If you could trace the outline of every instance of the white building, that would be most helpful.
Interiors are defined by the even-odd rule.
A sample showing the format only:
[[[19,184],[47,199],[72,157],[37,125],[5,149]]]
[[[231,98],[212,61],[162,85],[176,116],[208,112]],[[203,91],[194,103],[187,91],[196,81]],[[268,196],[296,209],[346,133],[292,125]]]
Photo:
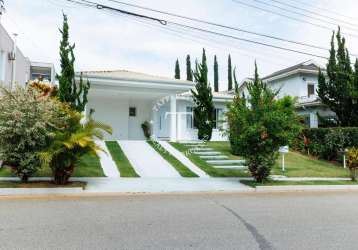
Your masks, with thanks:
[[[152,133],[155,138],[174,141],[181,140],[192,140],[197,139],[197,130],[194,125],[194,119],[192,114],[192,110],[194,105],[189,91],[195,87],[193,82],[178,80],[122,70],[116,71],[100,71],[82,72],[84,77],[88,79],[91,83],[91,90],[89,93],[89,102],[86,108],[87,114],[91,109],[95,109],[94,118],[112,126],[113,130],[113,135],[106,139],[137,140],[141,140],[145,139],[141,126],[142,122],[149,121],[152,125]],[[225,127],[225,123],[222,122],[227,103],[232,100],[233,95],[221,93],[214,93],[214,104],[216,109],[217,125],[213,132],[212,140],[216,141],[221,140],[226,140],[226,136],[223,133],[220,128]]]
[[[305,118],[305,122],[309,127],[314,128],[318,127],[318,118],[317,113],[323,117],[330,118],[336,116],[329,108],[322,104],[317,94],[318,84],[318,71],[321,66],[311,60],[310,60],[276,72],[262,78],[262,80],[275,90],[280,90],[278,97],[280,98],[286,96],[297,97],[297,112]],[[245,82],[252,80],[251,78],[247,78],[242,83],[239,89],[240,93],[244,93],[247,97],[248,95]]]

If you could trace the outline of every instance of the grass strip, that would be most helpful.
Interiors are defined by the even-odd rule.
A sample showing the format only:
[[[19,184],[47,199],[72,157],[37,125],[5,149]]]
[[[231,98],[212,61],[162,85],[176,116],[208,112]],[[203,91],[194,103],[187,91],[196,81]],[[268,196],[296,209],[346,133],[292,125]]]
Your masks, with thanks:
[[[251,187],[264,186],[281,186],[300,185],[358,185],[358,182],[350,181],[333,181],[335,180],[329,181],[276,181],[270,180],[266,182],[262,183],[258,183],[252,180],[243,180],[239,182],[242,183],[246,185]]]
[[[0,181],[0,188],[74,188],[79,187],[83,189],[85,189],[87,183],[85,182],[80,182],[78,181],[74,182],[70,182],[66,185],[57,185],[50,181],[30,181],[26,183],[24,183],[17,181]]]
[[[125,155],[120,146],[116,141],[105,141],[106,145],[120,173],[121,178],[122,177],[140,177],[135,171],[133,167],[126,156]]]
[[[221,169],[215,168],[202,159],[197,155],[190,151],[190,148],[182,144],[178,143],[171,143],[171,145],[184,154],[197,166],[209,175],[209,176],[214,177],[247,177],[251,175],[249,173],[244,171],[245,170],[229,169]]]
[[[183,164],[176,158],[171,154],[157,142],[153,141],[147,141],[148,144],[166,160],[169,164],[173,166],[182,177],[198,177],[198,175],[193,172]]]

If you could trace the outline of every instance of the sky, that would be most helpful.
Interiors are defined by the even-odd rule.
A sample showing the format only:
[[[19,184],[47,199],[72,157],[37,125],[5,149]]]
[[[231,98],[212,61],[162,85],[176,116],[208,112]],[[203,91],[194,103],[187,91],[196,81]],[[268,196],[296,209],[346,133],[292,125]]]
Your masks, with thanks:
[[[213,82],[213,57],[217,54],[219,65],[220,90],[227,89],[227,56],[231,54],[233,64],[237,69],[238,80],[253,76],[254,70],[254,62],[257,61],[260,75],[262,76],[307,60],[313,59],[321,65],[325,65],[326,60],[236,40],[198,32],[185,30],[172,25],[163,26],[157,22],[138,19],[121,14],[74,5],[64,0],[4,0],[6,12],[0,20],[9,33],[18,33],[18,45],[22,52],[33,61],[53,62],[59,71],[59,48],[60,34],[58,29],[62,24],[62,11],[68,15],[70,27],[70,41],[75,43],[76,71],[99,70],[113,70],[122,69],[162,76],[173,77],[175,60],[179,58],[182,78],[185,78],[185,59],[187,54],[191,55],[193,65],[195,58],[201,58],[202,48],[206,49],[208,59],[209,79]],[[330,44],[331,31],[335,29],[338,18],[348,44],[351,54],[358,54],[358,17],[356,13],[358,1],[354,0],[280,0],[298,7],[292,11],[304,13],[305,15],[289,13],[266,4],[287,8],[272,0],[237,0],[245,3],[281,13],[297,19],[327,27],[331,30],[270,13],[240,4],[234,0],[170,0],[122,0],[130,3],[170,12],[256,32],[329,48]],[[234,31],[201,24],[133,8],[115,3],[109,0],[91,0],[104,4],[130,11],[177,22],[228,35],[321,55],[328,56],[328,51],[313,49]],[[311,13],[303,12],[299,8],[308,9]],[[329,19],[316,15],[312,12],[329,17]]]

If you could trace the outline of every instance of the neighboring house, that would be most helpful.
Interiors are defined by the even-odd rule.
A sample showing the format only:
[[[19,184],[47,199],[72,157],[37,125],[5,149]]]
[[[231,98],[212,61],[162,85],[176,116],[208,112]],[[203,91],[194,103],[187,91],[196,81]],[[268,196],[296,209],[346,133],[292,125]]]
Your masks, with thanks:
[[[115,71],[96,71],[82,72],[84,77],[88,79],[91,83],[91,90],[88,97],[89,101],[86,108],[87,115],[93,108],[95,111],[94,118],[112,126],[114,134],[106,139],[119,140],[141,140],[145,139],[141,126],[143,122],[147,121],[151,123],[153,136],[159,139],[175,141],[180,140],[193,140],[197,139],[197,130],[195,127],[195,119],[193,116],[193,101],[189,91],[194,88],[195,83],[187,81],[178,80],[122,70]],[[223,121],[223,115],[226,110],[226,104],[232,100],[233,95],[220,93],[214,93],[214,100],[216,120],[216,127],[213,132],[213,136],[212,140],[226,140],[226,137],[220,129],[226,126]]]
[[[298,114],[302,115],[305,119],[305,123],[311,128],[315,128],[319,126],[317,112],[321,117],[330,118],[336,117],[335,115],[329,108],[322,104],[317,94],[318,84],[318,71],[321,66],[311,60],[275,72],[261,79],[275,90],[280,90],[278,97],[280,98],[286,96],[298,97],[296,106]],[[240,85],[240,93],[244,93],[246,96],[248,95],[246,86],[246,82],[251,80],[249,78]]]
[[[42,80],[54,83],[55,81],[55,72],[54,65],[50,63],[35,62],[31,62],[21,51],[16,45],[16,40],[11,38],[11,37],[5,29],[0,22],[0,86],[10,86],[16,83],[24,87],[29,80],[42,79]]]
[[[17,83],[21,85],[25,85],[25,83],[29,80],[30,70],[30,63],[29,59],[25,57],[21,51],[17,48],[15,40],[11,38],[11,37],[0,23],[0,85],[5,86],[10,86],[12,82]]]

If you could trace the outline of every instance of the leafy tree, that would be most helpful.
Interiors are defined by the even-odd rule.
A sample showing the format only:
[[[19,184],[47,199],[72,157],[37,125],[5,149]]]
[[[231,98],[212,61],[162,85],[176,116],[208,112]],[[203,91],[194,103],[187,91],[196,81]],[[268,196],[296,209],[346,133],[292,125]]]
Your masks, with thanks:
[[[177,58],[175,65],[175,79],[180,79],[181,78],[180,75],[180,68],[179,61]]]
[[[236,94],[240,93],[239,92],[239,84],[237,80],[236,73],[236,68],[235,66],[233,74],[234,80],[234,89]]]
[[[210,140],[212,136],[212,132],[214,125],[214,110],[212,90],[208,82],[208,71],[207,67],[206,60],[205,50],[203,50],[202,63],[196,62],[196,69],[194,73],[195,83],[196,81],[195,90],[191,90],[193,96],[193,100],[195,105],[194,110],[194,115],[196,123],[198,130],[198,138],[201,140]]]
[[[249,93],[249,97],[236,95],[232,104],[229,104],[229,110],[227,113],[229,128],[228,132],[233,153],[245,157],[251,174],[257,182],[263,182],[269,177],[271,169],[275,163],[278,155],[278,150],[280,146],[288,145],[297,135],[300,130],[300,126],[299,119],[295,112],[294,102],[291,97],[285,97],[282,99],[276,100],[278,92],[274,92],[264,83],[260,79],[258,73],[256,63],[255,65],[255,77],[254,81],[247,84],[247,88]]]
[[[215,92],[219,92],[219,79],[218,64],[216,55],[215,54],[214,61],[214,90]]]
[[[187,81],[193,81],[193,74],[192,70],[191,63],[190,55],[187,55],[186,60],[186,67]]]
[[[346,49],[345,38],[341,37],[340,28],[337,33],[333,32],[331,42],[330,57],[326,68],[327,78],[322,70],[319,70],[318,81],[318,94],[323,103],[327,105],[337,116],[338,125],[343,126],[358,126],[358,96],[353,93],[355,93],[354,89],[358,90],[357,83],[357,70],[358,66],[356,62],[355,73],[352,68],[348,49]],[[335,45],[335,37],[337,42],[337,51]]]
[[[2,87],[0,97],[0,157],[6,165],[10,166],[13,171],[22,181],[27,182],[28,178],[34,175],[40,167],[40,161],[38,153],[42,150],[47,147],[54,136],[54,133],[58,119],[58,111],[60,110],[62,103],[55,100],[43,92],[31,87],[23,88],[18,86],[13,90],[9,90]],[[50,94],[51,90],[46,93]]]
[[[88,101],[87,97],[90,87],[89,81],[84,82],[83,80],[82,73],[81,75],[79,83],[76,83],[75,76],[74,64],[75,60],[74,52],[75,44],[71,45],[69,42],[69,28],[67,15],[63,14],[63,28],[59,31],[62,35],[62,39],[60,43],[60,51],[61,73],[60,75],[56,75],[59,81],[59,87],[58,96],[60,101],[68,103],[74,109],[80,112],[84,111],[86,105]]]
[[[232,69],[231,54],[230,56],[229,54],[228,59],[228,89],[229,91],[232,90],[233,86]]]

